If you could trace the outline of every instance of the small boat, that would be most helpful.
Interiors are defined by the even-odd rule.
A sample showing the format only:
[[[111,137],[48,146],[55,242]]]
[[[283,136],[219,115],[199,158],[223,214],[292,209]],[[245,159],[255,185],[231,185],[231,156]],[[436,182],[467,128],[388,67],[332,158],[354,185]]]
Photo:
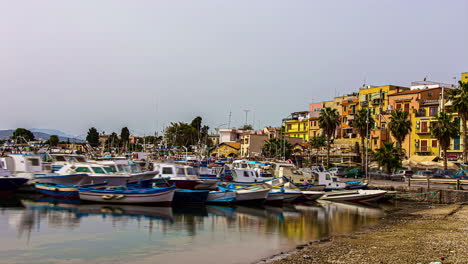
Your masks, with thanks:
[[[225,187],[218,186],[218,189],[222,191],[235,191],[236,195],[236,199],[235,202],[240,203],[262,203],[265,201],[269,194],[270,190],[269,188],[259,187],[250,187],[236,186],[232,184],[229,185]]]
[[[154,178],[156,179],[164,177],[169,177],[169,180],[167,182],[169,186],[174,186],[181,189],[202,190],[207,190],[214,189],[218,180],[201,180],[198,175],[194,167],[189,166],[167,163],[152,163],[153,170],[158,171]]]
[[[210,191],[207,198],[207,203],[227,203],[234,202],[236,199],[236,192],[234,191]]]
[[[303,192],[299,190],[296,190],[284,188],[283,191],[284,198],[284,202],[291,202],[295,200],[304,194],[303,193]]]
[[[148,204],[171,205],[173,200],[174,194],[176,189],[175,187],[153,188],[138,188],[118,187],[116,188],[101,189],[89,188],[79,188],[79,195],[80,199],[85,201],[106,203],[125,204]]]
[[[302,195],[297,198],[297,200],[304,201],[314,201],[318,199],[324,195],[325,193],[326,192],[316,191],[301,191],[302,193]]]
[[[36,191],[47,196],[72,198],[78,199],[79,195],[78,188],[88,188],[105,187],[106,183],[93,184],[85,185],[78,185],[47,183],[35,183],[34,186]]]
[[[175,192],[173,200],[174,203],[179,203],[177,204],[184,203],[206,203],[209,192],[208,190],[195,190],[177,189]]]
[[[366,189],[368,187],[368,183],[367,182],[357,181],[346,181],[346,188],[344,188],[349,190],[356,189]]]
[[[376,201],[384,197],[387,191],[381,190],[355,190],[351,191],[340,191],[327,193],[323,195],[320,199],[325,200],[339,202],[369,202]]]

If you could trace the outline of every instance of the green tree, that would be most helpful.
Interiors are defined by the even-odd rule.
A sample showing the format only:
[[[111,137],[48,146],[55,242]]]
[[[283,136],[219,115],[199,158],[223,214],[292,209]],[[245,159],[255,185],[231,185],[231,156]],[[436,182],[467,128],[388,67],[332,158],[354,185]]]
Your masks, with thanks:
[[[264,146],[262,148],[263,155],[268,158],[280,158],[284,156],[287,160],[291,156],[293,147],[287,140],[279,138],[272,138],[265,142]]]
[[[129,129],[127,127],[123,127],[121,131],[120,138],[120,142],[121,146],[125,149],[127,148],[127,145],[129,141],[130,133]]]
[[[357,113],[354,119],[352,124],[353,126],[357,131],[360,137],[361,143],[360,160],[361,158],[361,167],[364,168],[365,143],[365,138],[369,137],[368,136],[368,133],[372,128],[375,121],[368,111],[368,109],[360,109]]]
[[[322,130],[327,140],[327,166],[331,165],[330,164],[330,150],[332,137],[334,136],[337,127],[340,123],[340,120],[339,115],[337,110],[329,107],[327,107],[321,110],[319,117],[319,126]]]
[[[253,126],[249,124],[246,124],[244,125],[240,128],[238,129],[243,130],[253,130]]]
[[[120,145],[120,141],[118,136],[117,133],[113,132],[109,135],[109,136],[105,142],[105,145],[106,151],[111,151],[115,148],[116,148]]]
[[[190,125],[182,122],[177,123],[173,123],[168,127],[166,128],[165,133],[165,137],[168,142],[169,146],[189,147],[197,143],[198,138],[196,129]]]
[[[400,150],[401,153],[403,153],[402,144],[406,137],[412,129],[411,126],[411,122],[409,119],[409,113],[405,111],[395,110],[397,111],[392,112],[390,118],[390,122],[388,123],[388,127],[392,135],[397,141],[397,146]]]
[[[468,110],[468,82],[463,82],[459,81],[459,89],[446,90],[449,95],[449,100],[451,103],[450,110],[457,113],[462,122],[462,128],[463,134],[462,132],[463,152],[463,159],[464,163],[468,163],[468,155],[467,136],[468,130],[467,132]]]
[[[444,155],[444,169],[447,170],[447,151],[450,145],[451,139],[457,137],[459,134],[459,127],[457,123],[452,122],[452,115],[444,112],[440,112],[436,117],[436,122],[432,122],[431,132],[432,136],[438,139],[440,147],[443,151]]]
[[[54,146],[54,147],[58,145],[59,141],[59,137],[56,135],[51,135],[49,139],[49,144],[50,146]]]
[[[35,139],[34,135],[31,131],[24,128],[18,128],[13,132],[12,139],[14,139],[15,140],[19,138],[23,138],[27,141],[34,141]]]
[[[92,147],[99,147],[100,144],[99,139],[99,134],[96,128],[92,127],[91,127],[88,132],[87,135],[86,140],[90,145]]]
[[[393,169],[396,169],[401,167],[401,153],[399,149],[400,148],[394,147],[393,143],[384,143],[383,147],[377,149],[372,153],[375,160],[379,165],[385,167],[387,173],[391,173]]]
[[[195,128],[196,131],[201,131],[202,125],[202,117],[198,116],[196,117],[192,120],[192,121],[190,125],[194,128]]]

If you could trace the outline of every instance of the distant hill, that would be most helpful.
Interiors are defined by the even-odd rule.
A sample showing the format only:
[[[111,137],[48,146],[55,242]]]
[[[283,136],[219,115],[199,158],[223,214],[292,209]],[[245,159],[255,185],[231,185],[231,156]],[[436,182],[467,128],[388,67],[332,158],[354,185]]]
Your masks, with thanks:
[[[79,143],[85,142],[84,140],[67,134],[61,131],[52,129],[30,129],[30,130],[34,135],[36,139],[48,140],[49,139],[51,135],[55,135],[59,136],[59,140],[62,141],[67,141]],[[8,139],[12,136],[14,131],[13,129],[8,129],[10,130],[0,130],[0,140],[4,140]]]

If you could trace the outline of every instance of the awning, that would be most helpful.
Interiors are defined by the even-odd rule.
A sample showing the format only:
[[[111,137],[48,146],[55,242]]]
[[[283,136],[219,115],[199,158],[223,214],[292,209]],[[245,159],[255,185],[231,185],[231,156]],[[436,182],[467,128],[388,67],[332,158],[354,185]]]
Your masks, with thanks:
[[[420,162],[433,161],[438,157],[436,156],[422,156],[414,155],[410,157],[409,160],[413,162],[420,163]]]

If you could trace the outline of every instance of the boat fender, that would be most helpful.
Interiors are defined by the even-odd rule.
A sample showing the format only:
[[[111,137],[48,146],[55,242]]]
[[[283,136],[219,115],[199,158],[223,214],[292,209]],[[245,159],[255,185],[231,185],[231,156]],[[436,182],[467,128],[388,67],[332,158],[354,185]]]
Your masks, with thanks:
[[[104,195],[100,198],[107,200],[109,200],[113,198],[115,196],[112,194],[110,195]]]
[[[119,200],[125,197],[125,195],[121,194],[123,195],[119,195],[114,198],[117,200]]]

